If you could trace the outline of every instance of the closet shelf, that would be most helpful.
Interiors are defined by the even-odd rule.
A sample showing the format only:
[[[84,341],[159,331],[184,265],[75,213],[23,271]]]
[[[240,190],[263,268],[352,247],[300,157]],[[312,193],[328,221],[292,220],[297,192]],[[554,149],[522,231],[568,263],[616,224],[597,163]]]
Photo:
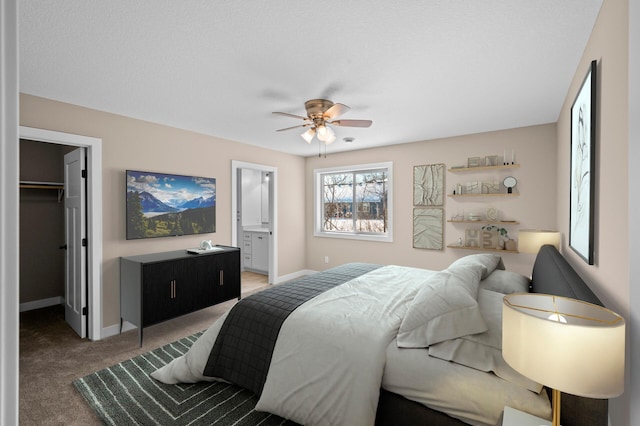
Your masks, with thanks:
[[[20,181],[19,187],[22,189],[54,189],[58,191],[58,202],[61,202],[63,196],[64,190],[64,183],[54,182],[32,181]]]
[[[53,182],[33,181],[20,181],[20,188],[35,189],[64,189],[64,183]]]

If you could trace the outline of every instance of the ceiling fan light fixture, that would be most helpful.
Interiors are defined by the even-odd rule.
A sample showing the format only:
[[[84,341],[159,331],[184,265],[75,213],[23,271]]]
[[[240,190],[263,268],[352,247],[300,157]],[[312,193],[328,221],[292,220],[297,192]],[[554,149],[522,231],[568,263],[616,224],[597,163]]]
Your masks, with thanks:
[[[335,141],[336,139],[335,133],[329,128],[328,127],[327,135],[324,141],[325,145],[328,145]]]
[[[328,136],[328,128],[323,124],[317,126],[317,136],[319,140],[324,141],[325,141]]]
[[[310,127],[307,131],[300,135],[309,145],[315,137],[326,146],[332,143],[336,140],[336,135],[330,125],[349,127],[368,127],[372,124],[371,120],[342,119],[337,121],[338,117],[350,110],[348,106],[323,99],[313,99],[305,102],[306,117],[284,112],[273,112],[273,114],[281,115],[302,120],[303,124],[276,130],[283,131],[303,127]],[[350,142],[354,138],[344,138],[345,141]]]
[[[316,132],[315,128],[311,128],[302,134],[301,135],[304,140],[309,144],[310,144],[314,137],[316,133]]]

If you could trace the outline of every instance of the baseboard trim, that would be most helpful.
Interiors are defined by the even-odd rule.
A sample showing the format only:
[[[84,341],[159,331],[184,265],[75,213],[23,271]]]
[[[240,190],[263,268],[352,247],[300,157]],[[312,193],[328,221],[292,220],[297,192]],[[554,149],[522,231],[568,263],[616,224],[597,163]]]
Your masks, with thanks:
[[[58,297],[54,297],[43,299],[22,303],[20,304],[19,309],[20,312],[24,312],[56,305],[64,305],[64,297],[60,296],[56,296]]]
[[[280,284],[297,278],[311,274],[317,272],[312,270],[308,270],[304,269],[306,270],[301,270],[293,273],[278,277],[275,281],[274,284]]]
[[[111,326],[105,327],[102,330],[102,339],[114,336],[137,328],[138,327],[128,321],[124,321],[122,327],[122,332],[120,329],[120,325],[116,324]]]

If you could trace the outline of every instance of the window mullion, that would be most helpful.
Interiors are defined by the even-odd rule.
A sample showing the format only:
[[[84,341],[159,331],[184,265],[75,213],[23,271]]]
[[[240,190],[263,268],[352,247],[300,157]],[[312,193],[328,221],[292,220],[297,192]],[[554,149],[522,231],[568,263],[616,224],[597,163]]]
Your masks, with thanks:
[[[352,173],[352,183],[353,181],[352,190],[352,228],[354,233],[359,233],[359,230],[357,228],[357,215],[358,217],[357,205],[356,190],[357,184],[356,173]]]

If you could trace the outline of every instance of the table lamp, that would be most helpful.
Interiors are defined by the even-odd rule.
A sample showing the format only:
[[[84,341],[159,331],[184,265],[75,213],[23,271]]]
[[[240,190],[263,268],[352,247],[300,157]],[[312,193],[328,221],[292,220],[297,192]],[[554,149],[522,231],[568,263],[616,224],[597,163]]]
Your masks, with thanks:
[[[530,253],[537,254],[543,245],[548,244],[555,246],[559,251],[560,239],[560,234],[558,231],[542,230],[520,230],[518,234],[518,251],[524,253]]]
[[[562,392],[584,397],[603,399],[619,396],[624,391],[625,321],[621,316],[603,307],[573,299],[545,294],[527,293],[505,295],[503,303],[503,357],[510,366],[525,376],[552,389],[553,426],[560,426],[560,396]]]

